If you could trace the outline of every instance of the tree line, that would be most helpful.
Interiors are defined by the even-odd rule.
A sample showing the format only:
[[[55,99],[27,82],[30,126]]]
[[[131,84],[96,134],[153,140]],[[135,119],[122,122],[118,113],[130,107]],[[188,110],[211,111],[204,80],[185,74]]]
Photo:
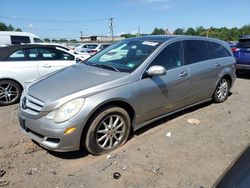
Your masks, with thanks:
[[[190,35],[203,36],[207,36],[211,37],[218,38],[225,41],[237,41],[241,35],[249,34],[250,36],[250,25],[244,25],[243,27],[239,28],[235,27],[231,28],[224,27],[216,28],[217,27],[204,28],[203,26],[195,27],[197,28],[190,27],[186,29],[182,28],[178,28],[173,31],[172,33],[167,29],[165,30],[161,28],[156,28],[151,32],[153,33],[145,34],[140,34],[140,36],[152,34],[150,35],[167,35],[171,34],[178,35]],[[6,23],[0,22],[0,31],[23,31],[19,28],[14,28],[11,24],[9,25],[4,24]],[[46,38],[45,41],[48,42],[76,42],[78,41],[74,39],[70,40],[62,39],[55,40],[57,39],[50,39]],[[137,36],[139,35],[128,33],[126,34],[122,34],[121,37],[123,37],[128,38]]]
[[[189,27],[188,29],[178,28],[172,33],[167,30],[165,30],[161,28],[154,28],[154,30],[149,34],[154,35],[166,35],[170,34],[179,35],[190,35],[203,36],[207,36],[211,37],[218,38],[225,41],[236,41],[238,40],[240,36],[248,34],[250,35],[250,25],[244,25],[243,27],[239,28],[235,27],[231,28],[224,27],[218,28],[213,27],[207,28],[202,27],[204,26],[195,27],[197,28]],[[121,36],[126,38],[138,36],[138,35],[133,34],[130,33],[126,34],[122,34]],[[139,36],[144,35],[149,35],[147,34],[142,34]]]
[[[9,25],[4,24],[6,23],[0,22],[0,23],[0,31],[16,31],[20,32],[23,31],[19,28],[14,28],[11,24]]]

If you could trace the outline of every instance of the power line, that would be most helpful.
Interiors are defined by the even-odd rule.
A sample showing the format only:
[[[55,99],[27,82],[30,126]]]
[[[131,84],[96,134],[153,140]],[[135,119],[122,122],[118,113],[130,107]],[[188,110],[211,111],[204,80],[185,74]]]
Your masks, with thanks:
[[[1,16],[0,14],[0,18],[10,19],[14,20],[25,21],[42,22],[53,23],[79,23],[86,22],[84,23],[91,22],[96,22],[107,21],[110,19],[98,19],[82,20],[50,20],[44,19],[28,18],[21,17],[5,16]]]

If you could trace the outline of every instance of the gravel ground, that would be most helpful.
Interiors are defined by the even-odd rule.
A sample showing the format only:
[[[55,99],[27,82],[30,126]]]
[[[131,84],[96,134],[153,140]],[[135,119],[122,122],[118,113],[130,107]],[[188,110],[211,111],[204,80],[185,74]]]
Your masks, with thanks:
[[[62,153],[50,152],[43,149],[24,136],[20,130],[17,118],[17,105],[0,108],[0,187],[103,187],[172,187],[203,188],[211,187],[223,172],[250,141],[250,75],[245,75],[237,79],[230,96],[226,102],[219,104],[207,103],[174,115],[154,123],[136,132],[126,144],[109,155],[97,156],[93,156],[83,151],[66,153]],[[191,117],[199,120],[201,124],[195,125],[187,122]],[[115,172],[121,173],[119,179],[112,178]]]

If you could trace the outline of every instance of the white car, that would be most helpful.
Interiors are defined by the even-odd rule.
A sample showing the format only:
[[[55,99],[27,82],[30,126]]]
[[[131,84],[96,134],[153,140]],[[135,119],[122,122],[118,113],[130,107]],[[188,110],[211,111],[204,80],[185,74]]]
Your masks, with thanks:
[[[41,77],[45,76],[53,72],[71,65],[76,64],[77,60],[75,56],[71,53],[52,45],[24,44],[26,45],[13,45],[5,47],[1,47],[0,50],[0,106],[8,105],[13,104],[19,101],[22,90],[29,84],[34,81]]]
[[[65,45],[54,43],[42,43],[40,44],[45,45],[54,46],[58,48],[56,49],[60,49],[68,51],[68,52],[73,54],[78,60],[83,61],[87,59],[91,56],[89,53],[85,52],[80,52],[76,51],[73,49],[65,46]]]
[[[0,31],[0,46],[4,46],[12,44],[30,43],[44,43],[44,41],[36,35],[31,33],[23,32],[4,31],[3,31]]]
[[[75,48],[75,51],[79,52],[83,52],[87,53],[86,52],[92,55],[102,50],[110,45],[111,44],[97,43],[88,43],[86,44],[82,44]]]

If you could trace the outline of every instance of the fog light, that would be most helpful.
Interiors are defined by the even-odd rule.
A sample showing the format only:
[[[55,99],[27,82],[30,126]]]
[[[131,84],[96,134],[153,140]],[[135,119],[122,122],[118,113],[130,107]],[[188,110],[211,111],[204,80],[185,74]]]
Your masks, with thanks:
[[[71,127],[67,128],[64,132],[64,134],[69,134],[73,133],[76,129],[76,127]]]

